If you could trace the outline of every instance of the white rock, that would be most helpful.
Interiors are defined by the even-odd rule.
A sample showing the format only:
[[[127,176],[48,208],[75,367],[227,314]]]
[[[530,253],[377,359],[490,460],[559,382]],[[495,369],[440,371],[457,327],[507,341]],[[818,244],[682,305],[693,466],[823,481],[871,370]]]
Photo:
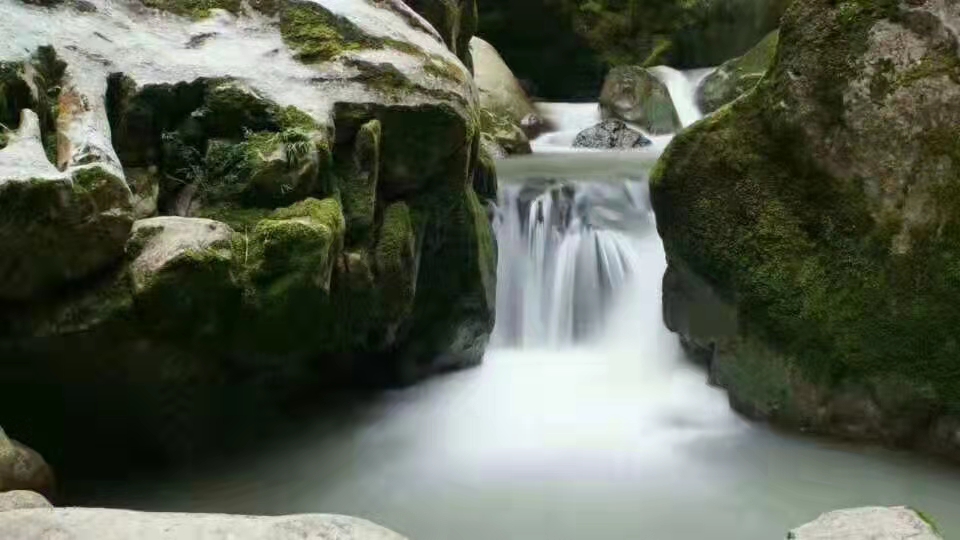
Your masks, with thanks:
[[[41,138],[41,132],[38,115],[33,111],[25,108],[21,113],[20,127],[10,135],[7,146],[0,150],[0,186],[12,181],[45,180],[56,180],[64,182],[69,182],[67,175],[59,171],[49,160],[45,153]]]
[[[183,540],[187,539],[220,540],[405,540],[400,535],[370,522],[352,517],[316,514],[272,517],[205,514],[152,513],[87,508],[65,508],[61,509],[34,509],[16,510],[0,513],[0,538],[42,540],[64,539],[77,540]]]
[[[3,493],[0,493],[0,512],[24,509],[41,508],[52,508],[51,503],[44,497],[38,493],[32,491],[22,490],[17,490]]]
[[[537,113],[535,109],[514,75],[497,51],[491,44],[478,37],[473,37],[470,42],[470,46],[474,67],[474,75],[480,94],[480,103],[483,108],[501,114],[507,114],[515,123],[519,124],[529,115]]]
[[[867,507],[834,511],[822,515],[816,520],[790,532],[786,538],[796,540],[937,540],[941,538],[929,523],[919,516],[916,511],[905,507]]]

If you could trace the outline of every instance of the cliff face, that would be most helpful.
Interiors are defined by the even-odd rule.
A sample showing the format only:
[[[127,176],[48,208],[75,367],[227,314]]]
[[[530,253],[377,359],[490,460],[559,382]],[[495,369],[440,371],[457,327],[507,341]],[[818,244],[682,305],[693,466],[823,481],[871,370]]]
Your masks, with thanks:
[[[954,329],[958,325],[960,227],[957,191],[960,186],[960,65],[957,30],[960,25],[960,7],[944,0],[901,2],[798,0],[784,17],[780,46],[771,69],[753,91],[675,138],[651,180],[653,200],[670,262],[663,294],[666,322],[711,363],[713,379],[729,389],[733,405],[749,415],[800,428],[848,437],[923,446],[958,457],[957,415],[960,410],[960,355]]]
[[[2,423],[58,464],[75,452],[78,429],[124,453],[132,447],[154,457],[189,454],[274,405],[361,376],[381,382],[410,380],[436,369],[478,362],[492,324],[494,253],[485,211],[471,184],[491,172],[481,163],[478,95],[470,73],[429,24],[402,2],[177,0],[29,2],[2,0],[0,59],[0,297],[0,376],[4,386]]]

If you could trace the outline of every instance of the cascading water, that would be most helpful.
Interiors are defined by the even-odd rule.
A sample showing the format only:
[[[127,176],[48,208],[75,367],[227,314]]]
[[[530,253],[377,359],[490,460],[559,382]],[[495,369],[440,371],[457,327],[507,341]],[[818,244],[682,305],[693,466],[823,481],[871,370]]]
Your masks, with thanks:
[[[498,272],[498,323],[494,338],[494,344],[528,347],[569,345],[593,337],[604,324],[607,310],[615,292],[623,289],[642,264],[634,245],[636,241],[628,231],[637,227],[651,228],[650,212],[644,184],[633,180],[620,184],[587,183],[577,182],[509,185],[502,188],[502,205],[495,224],[501,263]]]
[[[501,172],[501,177],[517,183],[502,183],[499,213],[494,224],[499,250],[497,324],[492,343],[499,347],[561,347],[597,338],[597,331],[605,326],[615,302],[636,277],[641,268],[661,265],[638,257],[638,247],[645,238],[655,234],[644,174],[672,136],[658,137],[652,153],[636,152],[638,161],[627,166],[622,176],[599,181],[592,176],[609,167],[609,157],[623,152],[607,153],[571,177],[569,169],[547,169],[544,165],[560,161],[560,155],[539,161],[529,158]],[[600,121],[598,104],[551,104],[540,104],[542,114],[559,130],[532,141],[535,149],[552,153],[577,151],[571,146],[576,134]],[[657,67],[652,70],[667,86],[684,127],[702,117],[694,99],[697,85],[711,70],[681,72],[668,67]],[[659,302],[659,298],[638,298],[638,302]],[[580,150],[579,155],[598,153]],[[554,176],[546,181],[537,175]]]

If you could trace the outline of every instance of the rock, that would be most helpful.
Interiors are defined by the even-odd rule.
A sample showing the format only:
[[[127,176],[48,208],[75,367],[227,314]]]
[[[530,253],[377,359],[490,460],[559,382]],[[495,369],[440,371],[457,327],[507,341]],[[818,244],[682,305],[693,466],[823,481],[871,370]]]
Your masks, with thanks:
[[[372,120],[361,126],[354,141],[351,155],[342,160],[346,162],[340,181],[342,198],[348,229],[352,238],[358,239],[367,237],[375,224],[376,198],[380,164],[380,148],[381,126],[378,120]]]
[[[698,105],[704,114],[709,114],[747,92],[753,89],[766,72],[774,57],[779,39],[779,30],[771,33],[746,54],[738,58],[726,62],[704,80],[698,89],[697,96]]]
[[[542,117],[535,113],[533,113],[525,116],[520,122],[520,126],[529,139],[535,138],[549,129],[549,125],[547,123]]]
[[[328,169],[329,144],[321,133],[294,129],[288,129],[277,133],[261,133],[247,135],[244,145],[246,159],[243,165],[249,173],[249,179],[240,196],[248,205],[269,207],[292,202],[322,192],[318,185],[322,170]],[[207,161],[213,159],[208,150]],[[227,148],[227,161],[231,151]]]
[[[160,189],[160,181],[156,167],[148,168],[132,168],[124,170],[132,195],[133,214],[136,219],[144,219],[157,215]]]
[[[220,537],[241,540],[287,540],[300,539],[323,540],[405,540],[402,536],[365,520],[343,516],[311,514],[274,517],[204,514],[153,513],[89,508],[60,508],[56,509],[28,509],[3,512],[0,516],[0,536],[7,538],[48,538],[50,534],[61,535],[76,540],[118,540],[132,538],[147,540],[176,540],[184,538],[206,538]]]
[[[232,241],[233,231],[225,224],[206,219],[166,216],[140,220],[134,224],[127,249],[132,261],[129,265],[134,291],[139,294],[158,286],[159,282],[169,278],[165,276],[182,272],[211,272],[226,277],[232,261]],[[177,283],[175,287],[183,287],[188,283]]]
[[[523,155],[532,153],[529,141],[523,130],[507,116],[500,115],[484,108],[481,112],[481,129],[483,134],[490,137],[509,155]]]
[[[786,538],[793,540],[904,540],[908,539],[925,540],[939,540],[941,537],[935,526],[914,510],[904,507],[866,507],[829,512],[822,515],[816,520],[791,531]]]
[[[447,353],[462,325],[488,330],[492,319],[492,238],[472,185],[482,170],[479,95],[470,73],[450,48],[468,54],[473,2],[456,2],[461,14],[448,48],[440,34],[402,1],[348,2],[283,0],[245,3],[216,0],[201,3],[157,1],[62,3],[40,9],[17,0],[0,0],[0,33],[24,38],[0,43],[0,122],[12,127],[26,108],[33,124],[0,139],[0,216],[21,199],[37,205],[0,224],[0,378],[10,389],[0,394],[0,409],[14,411],[3,420],[59,466],[89,472],[131,460],[165,464],[251,436],[250,425],[267,426],[281,405],[332,388],[347,389],[368,366],[378,380],[389,382],[409,356],[421,364],[416,376],[428,375],[434,358]],[[69,407],[50,407],[47,388],[60,388]],[[54,200],[71,209],[62,220],[48,210]],[[50,43],[30,54],[23,43]],[[105,231],[107,220],[125,225]],[[82,441],[100,440],[96,450]]]
[[[130,190],[122,179],[99,164],[77,165],[62,173],[48,161],[42,145],[39,119],[33,111],[24,109],[19,130],[10,136],[6,147],[0,150],[0,214],[6,217],[0,227],[0,297],[9,300],[24,300],[68,282],[83,278],[120,259],[125,241],[133,221]]]
[[[675,137],[651,176],[651,194],[670,267],[664,289],[666,323],[707,356],[713,380],[727,388],[735,408],[755,418],[806,431],[927,449],[960,459],[953,412],[960,403],[960,377],[955,377],[960,288],[950,277],[954,260],[960,260],[960,208],[952,194],[960,180],[955,141],[960,140],[960,77],[956,29],[960,23],[960,12],[942,2],[887,4],[882,7],[828,6],[819,0],[797,0],[785,14],[775,63],[754,90]],[[723,316],[722,324],[708,324],[694,318],[704,305]]]
[[[510,69],[493,46],[479,37],[474,37],[470,42],[470,50],[473,57],[474,77],[480,93],[480,103],[483,108],[496,113],[507,116],[518,125],[525,120],[531,125],[538,116],[529,98]]]
[[[650,146],[652,142],[641,133],[629,127],[624,121],[608,119],[593,127],[580,132],[574,140],[573,146],[583,148],[606,149],[632,149]]]
[[[506,157],[506,153],[494,142],[484,138],[481,142],[479,149],[479,163],[474,173],[473,184],[473,188],[476,194],[481,198],[495,203],[497,201],[498,191],[496,164],[495,160]]]
[[[0,492],[26,490],[35,491],[50,496],[54,495],[55,487],[55,481],[53,471],[40,454],[29,448],[7,437],[5,433],[0,428]]]
[[[678,116],[666,86],[647,69],[637,66],[623,66],[612,69],[608,74],[601,90],[600,105],[604,118],[616,118],[635,124],[654,135],[678,132],[681,126]]]
[[[525,154],[530,153],[528,138],[538,135],[543,127],[543,123],[525,92],[493,46],[479,38],[473,38],[470,44],[476,80],[480,94],[480,101],[483,112],[481,119],[482,130],[498,141],[510,154]]]
[[[38,493],[31,491],[19,490],[0,493],[0,512],[15,510],[38,508],[52,508],[51,504],[48,500]]]

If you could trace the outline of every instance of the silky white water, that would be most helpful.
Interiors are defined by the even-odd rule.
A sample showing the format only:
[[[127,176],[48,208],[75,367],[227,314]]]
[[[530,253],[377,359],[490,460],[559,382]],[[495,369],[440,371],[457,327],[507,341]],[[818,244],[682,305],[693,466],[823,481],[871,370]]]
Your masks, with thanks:
[[[155,510],[282,514],[310,512],[340,513],[366,517],[416,540],[577,540],[670,539],[773,540],[824,511],[851,506],[904,504],[919,508],[935,518],[948,539],[960,534],[960,471],[918,456],[778,434],[733,415],[723,392],[706,384],[706,375],[686,360],[676,338],[662,326],[660,290],[665,263],[644,179],[652,160],[642,153],[565,152],[501,162],[501,198],[495,222],[499,249],[497,324],[493,344],[481,367],[432,379],[413,388],[387,393],[300,429],[297,436],[267,442],[257,455],[188,474],[97,488],[84,502]],[[584,106],[549,105],[542,108],[563,117],[570,132],[588,121]]]

